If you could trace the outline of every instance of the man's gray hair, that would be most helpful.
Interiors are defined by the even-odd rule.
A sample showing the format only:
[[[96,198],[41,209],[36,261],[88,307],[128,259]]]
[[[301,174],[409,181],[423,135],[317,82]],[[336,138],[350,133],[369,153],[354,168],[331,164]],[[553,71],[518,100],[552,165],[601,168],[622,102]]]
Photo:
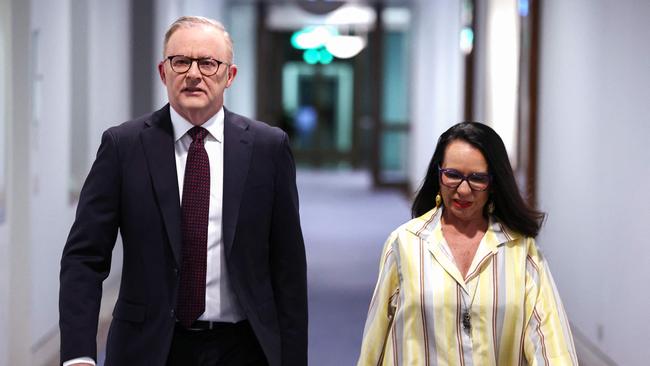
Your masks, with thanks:
[[[163,57],[165,57],[166,48],[169,40],[174,32],[180,28],[187,28],[195,26],[204,25],[211,26],[222,32],[229,49],[228,50],[230,55],[228,63],[234,63],[234,55],[233,42],[229,34],[221,22],[206,17],[198,16],[181,16],[171,24],[165,34],[163,49]]]

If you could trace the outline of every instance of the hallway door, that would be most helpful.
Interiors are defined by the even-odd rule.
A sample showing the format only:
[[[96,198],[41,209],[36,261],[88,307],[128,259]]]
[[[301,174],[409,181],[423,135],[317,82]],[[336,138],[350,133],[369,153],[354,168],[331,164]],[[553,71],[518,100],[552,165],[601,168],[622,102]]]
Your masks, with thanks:
[[[283,68],[283,115],[287,120],[286,127],[292,136],[293,148],[298,164],[320,167],[348,166],[351,164],[353,129],[353,72],[350,65],[343,63],[335,63],[324,65],[312,65],[301,62],[287,62]]]

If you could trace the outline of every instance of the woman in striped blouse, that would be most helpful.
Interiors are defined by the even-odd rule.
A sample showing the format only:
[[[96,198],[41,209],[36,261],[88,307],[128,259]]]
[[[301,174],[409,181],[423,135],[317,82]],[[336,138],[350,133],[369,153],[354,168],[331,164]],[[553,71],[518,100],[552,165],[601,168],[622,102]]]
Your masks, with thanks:
[[[578,365],[568,321],[545,258],[536,246],[534,237],[538,234],[544,215],[526,205],[518,190],[503,141],[490,127],[479,123],[460,123],[450,128],[440,137],[425,178],[412,207],[413,219],[400,227],[391,234],[384,247],[378,280],[369,309],[358,365],[496,365]]]

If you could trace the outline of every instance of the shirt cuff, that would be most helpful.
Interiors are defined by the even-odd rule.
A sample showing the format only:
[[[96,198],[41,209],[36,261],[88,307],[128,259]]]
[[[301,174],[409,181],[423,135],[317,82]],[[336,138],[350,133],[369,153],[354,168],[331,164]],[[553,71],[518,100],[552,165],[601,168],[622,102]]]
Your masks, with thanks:
[[[96,363],[92,358],[88,357],[80,357],[82,358],[77,358],[64,362],[62,366],[68,366],[73,365],[77,363],[86,363],[96,366]]]

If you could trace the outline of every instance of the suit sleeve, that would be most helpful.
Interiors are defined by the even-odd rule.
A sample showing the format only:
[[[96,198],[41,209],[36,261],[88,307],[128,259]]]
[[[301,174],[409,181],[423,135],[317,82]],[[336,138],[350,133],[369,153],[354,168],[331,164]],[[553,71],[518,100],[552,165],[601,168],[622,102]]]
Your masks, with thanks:
[[[370,304],[363,334],[360,356],[357,365],[360,366],[372,366],[383,364],[382,359],[385,358],[386,354],[391,352],[390,343],[386,342],[390,332],[391,316],[389,309],[391,302],[391,298],[399,294],[399,277],[398,273],[395,249],[396,235],[392,234],[385,243],[381,259],[379,274],[376,286]]]
[[[270,251],[271,280],[279,319],[281,338],[281,357],[283,366],[294,365],[307,365],[307,329],[308,319],[306,262],[305,251],[299,216],[299,206],[296,182],[295,163],[289,145],[287,135],[283,134],[282,140],[278,147],[275,158],[276,169],[275,182],[275,194],[272,213]]]
[[[75,219],[63,251],[61,262],[59,304],[61,340],[61,360],[65,361],[80,357],[91,357],[96,360],[96,338],[103,283],[110,271],[112,250],[114,246],[118,229],[118,216],[120,208],[120,178],[118,153],[114,136],[109,129],[103,135],[96,159],[85,182],[81,192]]]
[[[564,308],[547,263],[541,253],[537,249],[533,239],[528,239],[528,254],[526,262],[526,289],[525,310],[528,321],[524,331],[524,353],[529,365],[578,365],[577,357],[569,324]]]

